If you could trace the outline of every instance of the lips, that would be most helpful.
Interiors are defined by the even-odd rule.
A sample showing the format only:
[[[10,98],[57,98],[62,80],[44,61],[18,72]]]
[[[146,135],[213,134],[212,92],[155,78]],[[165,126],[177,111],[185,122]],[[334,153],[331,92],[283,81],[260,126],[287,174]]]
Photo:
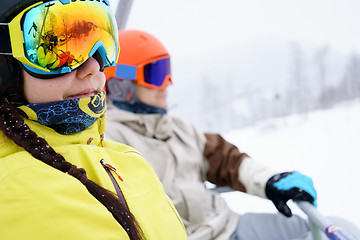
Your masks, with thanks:
[[[75,99],[80,98],[91,97],[98,93],[97,92],[95,89],[88,89],[83,91],[82,91],[73,95],[68,96],[66,99]]]
[[[167,98],[168,94],[167,91],[163,91],[165,90],[161,91],[159,95],[157,96],[160,98]]]

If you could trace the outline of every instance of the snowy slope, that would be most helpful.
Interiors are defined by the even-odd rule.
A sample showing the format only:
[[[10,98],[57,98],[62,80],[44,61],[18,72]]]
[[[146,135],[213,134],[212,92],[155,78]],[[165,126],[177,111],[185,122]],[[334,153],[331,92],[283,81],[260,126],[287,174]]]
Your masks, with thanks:
[[[251,157],[281,171],[292,170],[298,170],[312,177],[318,192],[318,210],[325,215],[334,215],[343,217],[360,226],[360,212],[359,208],[360,198],[359,188],[360,180],[360,149],[359,145],[360,137],[360,100],[341,104],[330,110],[313,112],[305,116],[292,116],[281,119],[271,119],[257,123],[254,127],[231,131],[225,135],[227,140],[237,145],[241,151],[247,152]],[[244,194],[236,192],[223,194],[232,208],[239,212],[251,211],[262,212],[274,212],[275,208],[268,202],[256,197],[250,197]],[[302,214],[292,203],[294,212]]]
[[[259,108],[258,103],[266,98],[266,102],[273,101],[275,93],[283,93],[286,89],[294,87],[294,48],[301,48],[302,74],[304,75],[303,84],[309,86],[314,95],[318,95],[320,85],[319,66],[315,56],[324,46],[305,43],[296,43],[283,39],[262,38],[251,42],[211,49],[212,51],[180,57],[173,56],[172,61],[172,74],[173,86],[169,88],[169,100],[171,108],[171,114],[183,117],[203,130],[222,131],[232,128],[247,125],[249,120],[257,118],[255,109]],[[326,81],[328,86],[337,84],[343,79],[349,59],[348,55],[338,53],[329,49],[326,64]],[[225,116],[227,112],[233,112],[236,116],[238,126],[231,119],[235,116]],[[224,121],[220,126],[216,126],[217,120],[221,117]],[[241,102],[243,106],[237,107],[232,106],[237,102]],[[223,112],[213,110],[223,108]]]

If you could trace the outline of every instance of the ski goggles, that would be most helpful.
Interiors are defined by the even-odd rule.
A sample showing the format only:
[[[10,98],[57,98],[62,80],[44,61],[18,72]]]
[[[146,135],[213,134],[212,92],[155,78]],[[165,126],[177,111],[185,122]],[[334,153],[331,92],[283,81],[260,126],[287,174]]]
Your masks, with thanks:
[[[13,19],[10,23],[1,24],[1,42],[5,42],[0,49],[0,54],[4,54],[11,55],[19,61],[27,71],[40,78],[49,78],[70,72],[82,65],[89,57],[94,57],[100,63],[100,71],[109,66],[115,66],[119,55],[118,32],[115,18],[111,11],[110,5],[108,0],[84,0],[80,1],[60,0],[54,0],[46,2],[39,2],[25,9]],[[9,40],[6,44],[6,36]]]
[[[163,89],[167,86],[168,82],[172,84],[171,76],[171,72],[170,57],[158,59],[149,63],[136,66],[127,65],[123,64],[116,64],[115,78],[136,80],[136,82],[140,85],[150,88]]]

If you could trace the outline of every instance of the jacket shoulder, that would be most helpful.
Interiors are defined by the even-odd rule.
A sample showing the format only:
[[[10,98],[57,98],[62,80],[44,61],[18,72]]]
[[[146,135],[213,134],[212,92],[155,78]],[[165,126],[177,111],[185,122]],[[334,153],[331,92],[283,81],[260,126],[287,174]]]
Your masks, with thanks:
[[[174,132],[182,141],[187,142],[194,142],[191,140],[195,140],[199,146],[203,147],[206,143],[206,139],[205,134],[200,131],[191,123],[178,117],[174,116],[169,116],[171,119],[173,127]]]
[[[121,143],[120,142],[108,139],[106,139],[103,141],[103,145],[106,149],[111,150],[113,150],[122,153],[127,153],[131,152],[136,153],[140,155],[141,155],[136,149],[128,145]]]

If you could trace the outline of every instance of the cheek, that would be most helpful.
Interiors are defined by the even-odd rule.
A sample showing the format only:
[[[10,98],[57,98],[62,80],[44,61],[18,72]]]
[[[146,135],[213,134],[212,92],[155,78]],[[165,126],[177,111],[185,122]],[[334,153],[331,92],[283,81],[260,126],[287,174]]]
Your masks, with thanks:
[[[63,96],[66,88],[67,88],[66,81],[63,85],[59,80],[59,83],[49,80],[39,79],[35,79],[37,80],[24,82],[24,95],[26,99],[29,103],[38,103],[55,101],[59,101],[63,100]]]
[[[28,81],[24,81],[23,88],[24,96],[26,100],[30,103],[36,103],[38,98],[42,95],[40,94],[39,93],[39,84],[36,83],[38,82]]]
[[[30,103],[36,103],[56,101],[60,101],[64,100],[64,95],[68,90],[72,88],[72,84],[75,74],[73,71],[72,73],[66,74],[60,77],[51,79],[43,79],[35,78],[26,73],[23,74],[23,86],[24,96],[26,100]]]
[[[106,81],[106,77],[104,73],[105,72],[100,72],[98,73],[99,77],[98,75],[99,80],[98,81],[101,86],[101,88],[102,90],[105,86]]]
[[[41,84],[35,81],[36,82],[26,83],[25,81],[24,86],[24,95],[26,99],[29,103],[35,103],[46,102],[50,96],[54,97],[54,93],[52,93],[46,85],[48,84]]]

